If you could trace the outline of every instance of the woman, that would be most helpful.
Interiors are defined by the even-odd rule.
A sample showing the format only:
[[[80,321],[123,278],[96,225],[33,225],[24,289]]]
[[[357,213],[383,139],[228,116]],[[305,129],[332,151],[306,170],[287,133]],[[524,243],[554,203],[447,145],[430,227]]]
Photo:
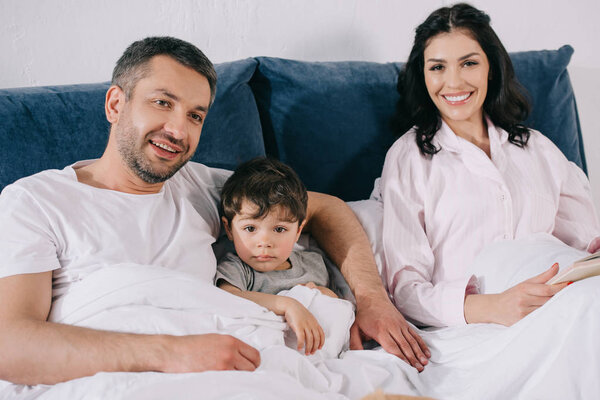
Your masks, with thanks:
[[[510,326],[541,306],[567,284],[549,285],[543,284],[559,271],[556,265],[539,275],[498,294],[478,294],[478,280],[466,272],[476,255],[487,245],[499,240],[520,238],[533,233],[546,232],[575,248],[592,252],[600,248],[600,229],[590,195],[589,184],[583,172],[566,158],[552,142],[537,131],[530,130],[521,124],[528,115],[529,107],[516,80],[509,56],[490,25],[490,18],[484,13],[464,3],[436,10],[417,28],[413,49],[398,81],[400,96],[396,118],[400,137],[388,152],[382,175],[375,192],[383,204],[383,247],[385,263],[382,273],[396,305],[404,315],[419,325],[448,326],[487,321]]]

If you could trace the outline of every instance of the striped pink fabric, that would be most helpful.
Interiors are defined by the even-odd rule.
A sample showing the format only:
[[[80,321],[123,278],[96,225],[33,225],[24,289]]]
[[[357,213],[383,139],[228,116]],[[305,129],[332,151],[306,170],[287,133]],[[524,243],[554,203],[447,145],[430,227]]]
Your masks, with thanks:
[[[593,239],[600,236],[599,222],[591,197],[589,183],[581,169],[567,160],[558,148],[538,131],[532,131],[528,145],[523,149],[508,141],[508,134],[488,121],[491,152],[491,159],[478,147],[454,134],[444,123],[433,141],[442,150],[430,159],[421,156],[415,142],[415,131],[408,132],[393,145],[387,155],[381,179],[376,184],[373,196],[383,202],[383,248],[385,259],[382,274],[396,305],[404,315],[414,322],[434,326],[465,324],[463,308],[465,293],[477,291],[477,280],[466,273],[471,262],[484,246],[494,241],[517,238],[539,232],[551,233],[567,244],[579,249],[588,249]]]

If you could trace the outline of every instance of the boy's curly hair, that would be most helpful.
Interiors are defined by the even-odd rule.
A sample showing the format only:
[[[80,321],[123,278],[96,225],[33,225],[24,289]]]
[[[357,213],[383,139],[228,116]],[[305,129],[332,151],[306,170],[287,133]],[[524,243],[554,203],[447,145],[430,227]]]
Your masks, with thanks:
[[[291,222],[297,222],[300,226],[306,217],[308,198],[307,191],[304,185],[292,168],[277,160],[264,157],[257,157],[240,165],[224,184],[221,194],[221,204],[223,214],[230,224],[234,216],[240,213],[243,201],[248,201],[257,206],[257,210],[253,218],[259,218],[267,214],[274,206],[281,206],[287,214],[287,219]]]

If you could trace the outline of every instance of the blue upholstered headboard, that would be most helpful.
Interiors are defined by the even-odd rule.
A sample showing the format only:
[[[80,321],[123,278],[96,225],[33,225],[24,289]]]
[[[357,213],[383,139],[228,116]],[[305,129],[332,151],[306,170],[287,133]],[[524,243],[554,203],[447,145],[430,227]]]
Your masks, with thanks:
[[[194,160],[213,166],[232,169],[241,162],[256,156],[266,154],[277,157],[295,168],[309,189],[337,195],[346,200],[368,198],[374,179],[380,175],[386,151],[394,139],[389,123],[398,95],[395,90],[397,75],[402,63],[336,62],[308,62],[260,57],[216,65],[219,78],[216,100],[208,115]],[[0,90],[0,189],[19,178],[49,168],[61,168],[80,159],[95,158],[101,155],[107,140],[109,127],[104,115],[104,98],[108,83]],[[526,124],[540,131],[554,141],[567,157],[585,170],[586,167],[575,99],[566,67],[574,50],[569,45],[553,51],[531,51],[511,54],[518,79],[528,91],[533,105],[533,111]]]

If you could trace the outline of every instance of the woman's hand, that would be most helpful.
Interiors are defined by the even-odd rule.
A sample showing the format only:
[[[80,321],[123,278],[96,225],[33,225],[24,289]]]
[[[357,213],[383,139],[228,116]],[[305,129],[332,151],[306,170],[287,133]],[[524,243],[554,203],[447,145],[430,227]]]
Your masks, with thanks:
[[[554,295],[568,285],[568,283],[564,283],[552,285],[547,285],[546,282],[558,273],[558,264],[554,264],[551,268],[541,274],[529,279],[514,286],[499,294],[477,295],[468,295],[465,299],[464,311],[467,323],[487,322],[498,323],[509,327],[546,303]]]
[[[297,347],[300,352],[304,346],[306,355],[314,354],[317,350],[321,349],[324,343],[325,339],[324,331],[310,311],[295,299],[286,297],[284,316],[291,329],[294,331],[297,337]]]

